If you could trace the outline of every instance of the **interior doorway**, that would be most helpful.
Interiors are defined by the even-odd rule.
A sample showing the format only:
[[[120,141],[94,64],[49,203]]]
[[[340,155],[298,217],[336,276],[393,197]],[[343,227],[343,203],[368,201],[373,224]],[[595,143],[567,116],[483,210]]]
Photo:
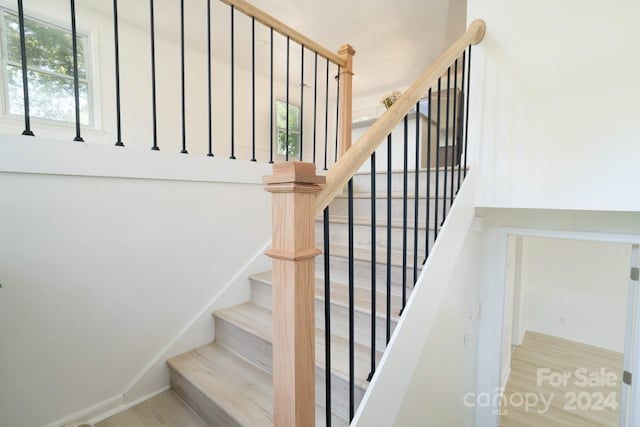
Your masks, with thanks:
[[[629,302],[638,297],[631,294],[629,275],[634,246],[630,244],[527,236],[509,235],[507,245],[502,348],[501,380],[504,391],[501,402],[500,426],[523,425],[633,425],[621,423],[621,407],[629,409],[630,387],[624,383],[623,371],[631,372],[632,357],[624,358],[625,348],[628,357],[630,337],[637,334],[630,322],[637,307]]]

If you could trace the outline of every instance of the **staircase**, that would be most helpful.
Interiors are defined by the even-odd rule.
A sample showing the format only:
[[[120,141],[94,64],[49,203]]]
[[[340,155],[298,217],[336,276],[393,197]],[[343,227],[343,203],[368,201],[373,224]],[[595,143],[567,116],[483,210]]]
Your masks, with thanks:
[[[250,276],[251,296],[248,302],[216,311],[213,315],[216,336],[214,342],[168,360],[172,387],[208,425],[241,426],[273,426],[272,378],[271,271]],[[391,265],[387,266],[387,198],[387,175],[385,171],[376,174],[377,200],[376,242],[371,242],[371,214],[370,173],[359,173],[354,176],[354,243],[355,288],[354,292],[355,352],[354,391],[356,408],[361,400],[368,385],[367,379],[371,369],[371,248],[377,250],[376,287],[376,327],[375,358],[378,363],[386,346],[386,284],[388,267],[391,277],[391,315],[389,322],[391,334],[397,324],[402,306],[402,289],[403,273],[407,278],[407,283],[413,283],[414,201],[415,194],[409,192],[407,242],[408,248],[407,265],[403,267],[402,257],[403,241],[403,171],[392,173]],[[331,314],[331,425],[348,425],[349,411],[348,277],[347,218],[346,196],[339,196],[330,204],[331,264],[330,310]],[[324,261],[322,254],[316,258],[315,317],[316,333],[316,425],[326,425],[325,392],[325,340]],[[426,204],[435,209],[435,198],[425,199],[426,170],[419,170],[420,190],[418,197],[418,275],[425,256],[425,233],[429,233],[429,246],[434,242],[433,225],[424,222]],[[323,225],[321,217],[316,219],[317,248],[322,248]],[[443,178],[444,170],[430,170],[432,187],[437,173]],[[409,188],[413,187],[415,171],[408,171]],[[438,204],[441,213],[443,208],[443,198]],[[407,296],[412,289],[408,284]]]

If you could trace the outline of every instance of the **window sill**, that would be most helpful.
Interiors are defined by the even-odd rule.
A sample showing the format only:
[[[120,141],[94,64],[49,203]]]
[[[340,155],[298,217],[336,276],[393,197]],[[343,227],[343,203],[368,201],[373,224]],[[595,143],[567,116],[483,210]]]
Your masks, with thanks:
[[[36,118],[31,118],[30,122],[31,122],[32,131],[37,134],[37,130],[40,129],[46,131],[75,133],[75,124],[71,123],[54,121]],[[0,124],[4,127],[13,129],[22,127],[24,129],[24,117],[13,115],[0,115]],[[103,136],[108,133],[102,129],[93,126],[81,125],[81,129],[82,133],[97,136]]]

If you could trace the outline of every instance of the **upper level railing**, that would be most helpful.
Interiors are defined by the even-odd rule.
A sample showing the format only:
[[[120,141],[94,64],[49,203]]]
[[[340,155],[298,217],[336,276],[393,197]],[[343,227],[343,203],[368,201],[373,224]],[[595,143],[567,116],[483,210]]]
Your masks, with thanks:
[[[388,344],[391,336],[392,298],[392,276],[402,276],[394,286],[401,287],[401,304],[395,306],[401,315],[407,303],[407,289],[418,283],[418,268],[426,263],[430,246],[434,244],[466,175],[471,64],[471,47],[483,39],[486,27],[482,20],[472,21],[466,33],[456,40],[354,144],[329,171],[326,177],[316,176],[312,165],[303,163],[275,165],[273,175],[265,178],[266,189],[273,194],[273,248],[267,252],[273,259],[273,328],[275,425],[314,425],[314,370],[315,366],[314,293],[315,285],[314,258],[317,254],[314,223],[318,214],[323,216],[324,299],[325,395],[326,424],[331,425],[332,409],[331,340],[331,312],[332,282],[329,203],[347,186],[347,263],[348,300],[340,302],[347,305],[348,377],[348,402],[339,402],[345,418],[352,419],[357,406],[355,382],[355,345],[358,336],[369,335],[371,352],[368,381],[374,376],[378,359],[376,353]],[[359,224],[368,223],[372,233],[367,247],[370,259],[358,258],[370,263],[372,271],[358,282],[370,289],[371,330],[355,332],[355,297],[357,274],[363,274],[362,266],[356,273],[355,260],[355,243],[354,174],[369,161],[371,174],[369,218],[359,218]],[[376,231],[381,226],[386,233],[386,279],[382,309],[386,328],[377,336],[377,320],[381,306],[377,304],[378,249]],[[376,149],[387,140],[386,193],[378,197],[386,199],[386,222],[378,220]],[[402,125],[402,197],[392,194],[393,179],[392,158],[394,148],[391,134],[397,125]],[[409,184],[409,112],[414,108],[415,123],[415,156],[414,183]],[[395,253],[402,260],[392,259],[392,228],[399,228],[393,224],[392,209],[401,214],[401,249]],[[420,249],[419,228],[424,230],[425,245]],[[427,95],[425,121],[420,100]],[[414,206],[409,206],[409,190],[412,185]],[[426,187],[420,188],[420,174],[425,174]],[[410,215],[413,222],[413,236],[408,235]],[[423,209],[419,207],[420,193],[425,193]],[[290,407],[289,418],[278,417]],[[393,198],[402,202],[400,207],[391,205]],[[413,272],[412,282],[408,277],[409,270]],[[434,173],[435,187],[430,180]],[[413,251],[408,250],[413,239]],[[421,158],[421,147],[426,157]],[[418,221],[424,218],[421,228]],[[419,250],[422,258],[419,266]]]
[[[311,162],[326,170],[349,148],[351,133],[351,85],[353,48],[346,44],[336,54],[244,0],[189,2],[176,0],[172,4],[148,0],[148,15],[142,15],[140,7],[113,0],[111,10],[113,22],[113,74],[102,76],[102,87],[114,86],[114,107],[102,105],[102,110],[114,108],[104,117],[113,117],[113,123],[105,123],[104,128],[113,138],[116,146],[146,146],[155,151],[161,150],[273,163],[280,161],[297,160]],[[34,33],[25,28],[26,17],[22,0],[17,0],[19,31],[23,106],[24,110],[24,135],[47,134],[34,123],[30,107],[34,79],[32,50]],[[74,141],[92,141],[81,118],[81,91],[77,27],[93,25],[82,20],[86,13],[77,13],[77,7],[89,8],[80,1],[70,0],[68,17],[71,45],[69,62],[74,64],[68,74],[73,77]],[[143,48],[138,45],[135,59],[131,60],[131,21],[149,28],[148,45]],[[167,65],[178,62],[180,73],[168,82],[170,87],[180,87],[178,96],[167,90]],[[133,119],[126,112],[144,110],[144,120]],[[143,76],[144,89],[132,84],[133,76]],[[167,28],[167,15],[173,20],[173,28]],[[149,64],[139,63],[143,57],[151,58]],[[165,132],[171,126],[180,132]],[[111,98],[112,93],[104,93],[103,99]],[[177,28],[175,40],[169,35]],[[169,139],[168,133],[178,137]],[[195,67],[200,68],[195,78]]]

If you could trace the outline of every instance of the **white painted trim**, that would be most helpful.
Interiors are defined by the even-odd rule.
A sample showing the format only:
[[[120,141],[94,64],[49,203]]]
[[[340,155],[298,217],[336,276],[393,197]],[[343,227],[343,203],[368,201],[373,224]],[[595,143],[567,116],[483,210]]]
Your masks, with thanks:
[[[127,410],[145,401],[153,398],[165,392],[171,388],[170,386],[165,386],[158,390],[141,397],[131,402],[123,403],[116,407],[110,410],[99,415],[89,419],[88,422],[92,424],[96,424],[108,418],[118,414]],[[120,398],[124,399],[124,396],[120,394]]]
[[[63,418],[48,424],[42,427],[60,427],[70,423],[77,422],[80,420],[86,420],[97,415],[95,414],[105,413],[121,406],[122,406],[122,395],[116,395],[96,404],[69,415]]]
[[[145,150],[128,147],[117,147],[109,145],[85,143],[19,135],[0,134],[0,172],[44,174],[76,176],[121,178],[230,183],[241,184],[262,184],[262,177],[271,174],[271,164],[239,160],[234,160],[195,154],[183,154],[172,152]]]
[[[501,389],[502,395],[505,392],[507,385],[511,372],[511,368],[510,364],[511,360],[509,360],[509,364],[507,365],[505,370],[503,370],[502,377],[503,379]]]

